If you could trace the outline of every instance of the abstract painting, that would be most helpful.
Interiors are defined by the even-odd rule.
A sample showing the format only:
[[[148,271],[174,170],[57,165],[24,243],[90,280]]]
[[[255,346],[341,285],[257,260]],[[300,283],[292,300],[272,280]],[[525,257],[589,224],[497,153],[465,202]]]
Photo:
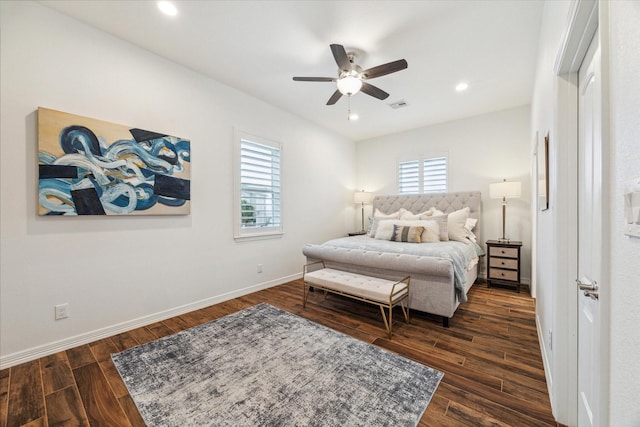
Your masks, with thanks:
[[[160,133],[125,126],[39,107],[38,112],[39,184],[38,195],[38,212],[40,216],[49,215],[185,215],[190,213],[190,174],[191,152],[189,140]]]

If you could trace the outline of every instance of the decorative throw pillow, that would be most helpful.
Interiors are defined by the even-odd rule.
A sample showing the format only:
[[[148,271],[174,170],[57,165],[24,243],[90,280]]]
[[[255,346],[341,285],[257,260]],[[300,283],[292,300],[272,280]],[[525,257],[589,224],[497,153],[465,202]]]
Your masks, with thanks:
[[[388,214],[383,214],[380,210],[376,208],[374,214],[372,223],[368,236],[375,238],[376,236],[378,224],[380,220],[399,219],[402,214],[406,212],[406,209],[402,208],[394,213]],[[384,239],[387,240],[389,239]]]
[[[376,239],[383,240],[390,240],[393,232],[393,224],[399,222],[399,220],[385,219],[380,220],[378,219],[374,219],[375,234],[371,236]]]
[[[436,243],[440,241],[440,228],[437,222],[433,220],[427,220],[425,221],[418,221],[419,225],[424,227],[424,230],[422,234],[421,239],[422,243]]]
[[[430,217],[434,208],[430,208],[430,209],[421,213],[417,214],[413,214],[413,213],[409,211],[405,211],[400,217],[401,220],[415,220],[426,219],[422,217]]]
[[[449,213],[447,217],[447,222],[448,234],[449,240],[453,240],[457,241],[466,242],[468,241],[467,236],[467,231],[465,228],[466,222],[468,218],[470,210],[469,207],[465,207],[465,208]]]
[[[401,226],[393,224],[393,230],[392,235],[390,240],[392,241],[414,243],[421,243],[421,236],[425,228],[420,226],[415,227],[409,226]]]
[[[439,227],[439,240],[442,241],[449,241],[448,227],[448,223],[447,216],[446,214],[442,215],[439,215],[430,217],[430,220],[436,221]]]
[[[478,221],[478,219],[472,218],[467,218],[464,226],[467,230],[471,232],[477,223]]]
[[[471,231],[465,228],[466,235],[467,239],[473,242],[473,243],[477,243],[477,236]]]
[[[439,225],[434,221],[429,220],[427,221],[422,220],[418,221],[390,220],[380,220],[375,237],[375,238],[381,240],[390,240],[393,233],[393,225],[401,226],[418,227],[423,227],[424,229],[421,236],[421,243],[428,243],[439,242]]]
[[[399,219],[402,214],[406,212],[406,209],[402,208],[395,212],[389,214],[385,214],[380,211],[377,207],[374,213],[374,218],[385,219]]]
[[[467,239],[475,243],[477,243],[477,239],[476,235],[472,231],[477,223],[479,219],[471,218],[467,218],[464,226],[466,234]]]

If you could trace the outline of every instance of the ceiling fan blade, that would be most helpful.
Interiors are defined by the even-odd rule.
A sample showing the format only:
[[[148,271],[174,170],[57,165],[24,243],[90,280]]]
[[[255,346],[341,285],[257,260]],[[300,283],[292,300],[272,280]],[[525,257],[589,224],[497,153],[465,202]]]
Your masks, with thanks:
[[[336,78],[324,77],[293,77],[293,80],[296,81],[318,82],[334,82],[338,80]]]
[[[346,52],[343,46],[338,44],[331,44],[330,47],[335,60],[340,70],[350,72],[352,68]]]
[[[366,70],[361,73],[363,79],[370,79],[378,77],[399,71],[407,68],[408,64],[406,60],[402,59],[395,61],[377,66]]]
[[[331,96],[326,105],[333,105],[342,97],[342,93],[338,90],[336,90],[332,96]]]
[[[383,100],[390,96],[389,95],[389,94],[375,86],[372,85],[365,82],[364,81],[361,88],[361,92],[381,100]]]

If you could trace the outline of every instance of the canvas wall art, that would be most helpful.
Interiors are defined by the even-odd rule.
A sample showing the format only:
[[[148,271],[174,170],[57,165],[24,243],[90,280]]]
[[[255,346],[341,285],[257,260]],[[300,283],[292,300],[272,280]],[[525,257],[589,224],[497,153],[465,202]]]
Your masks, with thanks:
[[[44,108],[38,108],[38,134],[39,176],[38,205],[39,215],[185,215],[190,213],[190,172],[191,156],[190,141],[182,138],[107,122]]]

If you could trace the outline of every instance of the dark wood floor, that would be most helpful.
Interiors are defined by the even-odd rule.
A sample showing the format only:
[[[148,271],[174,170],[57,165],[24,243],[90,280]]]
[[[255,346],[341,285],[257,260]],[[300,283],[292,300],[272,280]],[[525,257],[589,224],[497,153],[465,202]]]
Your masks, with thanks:
[[[0,426],[144,426],[143,421],[110,359],[110,354],[159,338],[262,302],[268,303],[442,371],[445,375],[421,421],[419,426],[556,426],[550,407],[534,320],[534,300],[527,295],[526,288],[519,294],[510,289],[488,288],[483,284],[476,284],[469,293],[469,301],[460,307],[450,322],[450,329],[443,328],[439,318],[421,313],[413,315],[411,324],[396,323],[392,341],[386,338],[378,308],[339,297],[324,298],[319,292],[311,294],[306,310],[302,308],[302,286],[300,280],[289,283],[146,326],[4,370],[0,371]]]

